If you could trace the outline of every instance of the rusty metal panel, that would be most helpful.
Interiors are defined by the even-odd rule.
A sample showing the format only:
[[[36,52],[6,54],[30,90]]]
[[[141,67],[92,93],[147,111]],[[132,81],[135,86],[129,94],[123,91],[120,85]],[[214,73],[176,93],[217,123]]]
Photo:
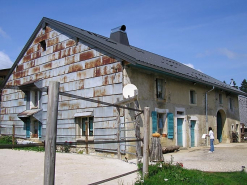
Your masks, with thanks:
[[[114,107],[98,107],[94,109],[94,117],[101,117],[103,118],[108,117],[112,117],[114,116],[113,109],[117,109]]]
[[[96,78],[92,78],[86,79],[84,81],[84,87],[86,88],[90,88],[100,86],[104,85],[103,84],[102,77],[94,77]]]

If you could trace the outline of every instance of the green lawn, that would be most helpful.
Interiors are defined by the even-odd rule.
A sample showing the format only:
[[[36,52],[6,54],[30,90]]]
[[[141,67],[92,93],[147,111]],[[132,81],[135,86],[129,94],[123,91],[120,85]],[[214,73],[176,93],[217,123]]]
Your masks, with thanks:
[[[140,184],[147,185],[177,184],[200,185],[242,185],[247,184],[247,173],[243,172],[204,172],[197,170],[191,170],[185,169],[178,164],[176,165],[172,165],[168,163],[160,163],[156,165],[150,165],[149,168],[149,174],[147,178],[145,178],[144,182],[140,181],[138,181],[134,184],[138,185]]]

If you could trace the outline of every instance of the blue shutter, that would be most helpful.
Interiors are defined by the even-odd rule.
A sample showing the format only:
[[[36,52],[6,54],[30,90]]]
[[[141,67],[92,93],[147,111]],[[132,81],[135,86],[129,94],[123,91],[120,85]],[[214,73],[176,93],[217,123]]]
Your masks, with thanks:
[[[42,124],[43,123],[39,122],[38,133],[38,137],[41,138],[42,136]]]
[[[29,138],[30,138],[30,121],[29,117],[26,121],[26,137]]]
[[[168,139],[173,139],[174,135],[174,121],[173,114],[172,113],[168,113],[167,115],[168,123]]]
[[[152,111],[151,116],[152,114],[152,133],[153,133],[157,132],[157,128],[158,130],[157,125],[157,112],[156,111]]]

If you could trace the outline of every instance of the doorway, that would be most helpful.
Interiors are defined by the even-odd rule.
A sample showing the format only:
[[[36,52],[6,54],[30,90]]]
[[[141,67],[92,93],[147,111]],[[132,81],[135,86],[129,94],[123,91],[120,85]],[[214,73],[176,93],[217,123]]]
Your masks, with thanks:
[[[195,127],[196,121],[192,120],[191,121],[191,131],[190,129],[191,133],[190,131],[191,135],[191,147],[195,147]]]
[[[217,115],[217,138],[221,144],[222,141],[222,117],[220,112],[218,112]]]
[[[183,118],[177,118],[177,145],[183,147]]]

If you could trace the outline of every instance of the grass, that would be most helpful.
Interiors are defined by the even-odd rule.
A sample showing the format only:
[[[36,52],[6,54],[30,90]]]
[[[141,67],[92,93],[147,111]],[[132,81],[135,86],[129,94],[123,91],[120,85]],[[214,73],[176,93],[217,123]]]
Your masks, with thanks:
[[[204,172],[197,170],[192,170],[184,169],[180,164],[174,165],[173,165],[169,163],[157,163],[159,164],[149,166],[149,173],[148,177],[144,179],[144,182],[139,180],[134,184],[137,185],[151,185],[174,184],[178,184],[198,185],[196,184],[205,185],[240,185],[247,184],[247,173],[239,171],[240,172]],[[140,168],[143,165],[141,164]]]
[[[22,147],[14,148],[14,150],[22,150],[29,151],[44,152],[45,150],[46,149],[42,146],[37,146],[33,147]],[[0,139],[0,145],[3,144],[3,145],[6,144],[12,144],[12,136],[1,136]],[[16,144],[16,141],[15,142]]]

